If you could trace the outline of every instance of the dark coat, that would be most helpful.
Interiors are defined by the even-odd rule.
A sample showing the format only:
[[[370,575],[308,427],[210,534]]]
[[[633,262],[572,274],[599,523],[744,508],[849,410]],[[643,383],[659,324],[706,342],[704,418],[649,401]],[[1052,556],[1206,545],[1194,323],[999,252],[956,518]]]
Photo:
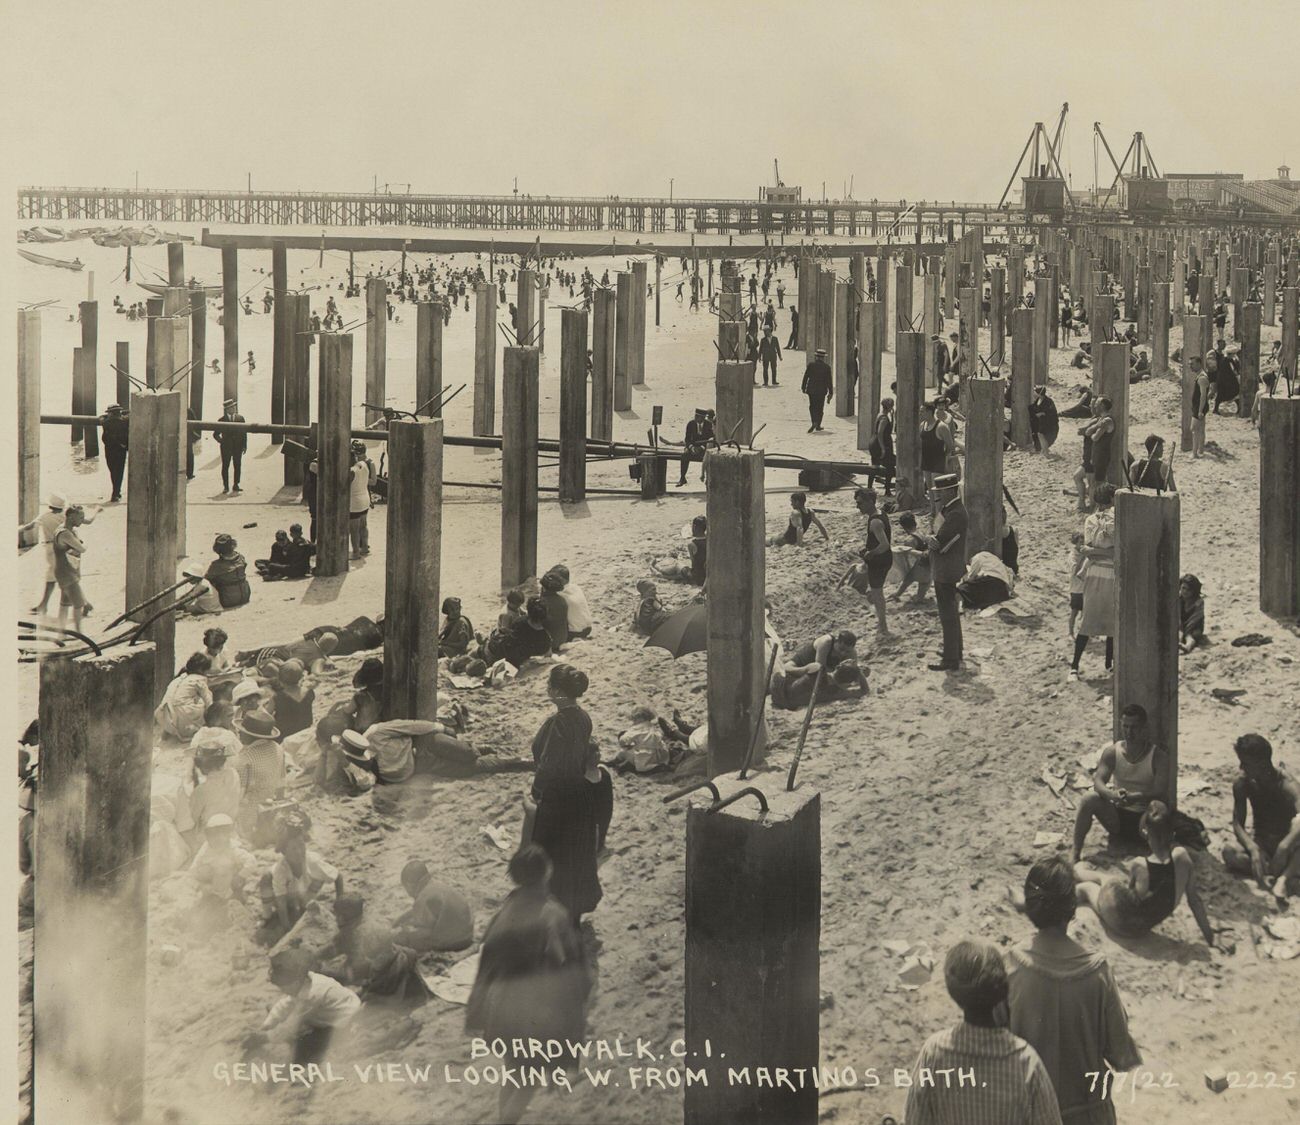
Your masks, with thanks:
[[[830,366],[823,360],[815,360],[807,366],[801,387],[802,392],[814,398],[819,397],[829,398],[833,389],[833,378]]]

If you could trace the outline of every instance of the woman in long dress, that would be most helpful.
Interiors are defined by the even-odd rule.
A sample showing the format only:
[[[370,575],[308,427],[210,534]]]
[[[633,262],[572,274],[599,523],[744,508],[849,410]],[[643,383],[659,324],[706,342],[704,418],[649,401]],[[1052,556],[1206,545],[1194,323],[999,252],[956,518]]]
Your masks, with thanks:
[[[531,841],[544,849],[552,862],[551,892],[568,910],[576,926],[583,914],[593,911],[603,896],[598,876],[597,857],[604,844],[613,809],[613,790],[610,773],[600,764],[598,746],[589,742],[585,770],[581,776],[556,778],[548,784],[536,811]]]
[[[526,844],[511,859],[508,871],[517,888],[510,893],[484,934],[477,975],[467,1004],[466,1031],[491,1041],[501,1039],[509,1046],[505,1065],[523,1066],[541,1063],[526,1052],[516,1053],[514,1046],[526,1047],[529,1040],[582,1041],[585,1030],[585,1002],[591,985],[580,938],[567,909],[547,891],[552,867],[543,848]],[[531,1084],[515,1089],[502,1085],[497,1121],[509,1125],[519,1122],[535,1091]],[[576,1062],[571,1054],[545,1064],[572,1066]]]
[[[1115,531],[1113,505],[1115,490],[1114,485],[1104,482],[1096,486],[1094,494],[1096,509],[1086,520],[1084,525],[1083,562],[1079,573],[1083,580],[1083,607],[1078,626],[1069,678],[1077,681],[1081,659],[1090,637],[1105,637],[1105,670],[1110,672],[1113,661],[1113,638],[1115,630],[1115,580],[1114,565]]]

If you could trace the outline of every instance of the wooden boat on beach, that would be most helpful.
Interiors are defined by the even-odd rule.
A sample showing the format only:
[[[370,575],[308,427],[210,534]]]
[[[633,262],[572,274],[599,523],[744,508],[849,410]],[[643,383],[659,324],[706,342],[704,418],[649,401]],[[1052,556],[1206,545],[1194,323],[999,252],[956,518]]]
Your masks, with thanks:
[[[17,251],[23,258],[36,264],[61,268],[76,271],[80,271],[85,267],[79,258],[69,261],[55,258],[44,255],[19,247]]]

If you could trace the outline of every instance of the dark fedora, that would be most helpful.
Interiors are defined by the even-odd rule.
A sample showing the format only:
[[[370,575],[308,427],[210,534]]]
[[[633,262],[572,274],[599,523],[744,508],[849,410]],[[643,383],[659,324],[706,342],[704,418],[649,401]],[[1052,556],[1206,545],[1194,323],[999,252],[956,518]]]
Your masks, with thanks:
[[[274,740],[280,738],[280,732],[275,725],[273,717],[263,708],[258,708],[249,712],[235,722],[235,729],[239,734],[254,738]]]

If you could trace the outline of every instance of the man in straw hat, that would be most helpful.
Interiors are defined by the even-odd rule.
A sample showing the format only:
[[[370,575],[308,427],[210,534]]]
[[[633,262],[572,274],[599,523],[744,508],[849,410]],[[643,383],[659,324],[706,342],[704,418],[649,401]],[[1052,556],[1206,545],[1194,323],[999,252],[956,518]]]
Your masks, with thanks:
[[[217,442],[221,450],[223,494],[230,492],[238,493],[242,491],[240,486],[242,457],[247,448],[247,434],[243,431],[230,431],[224,430],[217,433]],[[244,417],[237,412],[237,400],[233,397],[225,400],[223,413],[219,421],[244,423]],[[230,484],[230,471],[232,464],[234,472],[234,483],[232,491]]]
[[[266,708],[258,707],[238,716],[235,721],[235,729],[242,746],[234,766],[242,786],[243,796],[238,821],[241,831],[246,838],[252,838],[256,829],[258,808],[262,802],[283,795],[286,778],[285,754],[278,743],[280,732]]]
[[[810,422],[809,433],[823,432],[822,422],[826,403],[830,401],[833,391],[833,378],[831,369],[826,359],[827,353],[825,349],[817,348],[813,362],[807,365],[800,390],[808,397]]]
[[[939,506],[940,522],[933,535],[926,539],[930,552],[932,578],[943,636],[943,645],[940,662],[927,665],[931,671],[954,671],[959,669],[963,659],[962,636],[957,587],[966,570],[966,542],[969,517],[959,494],[959,479],[954,473],[934,476],[929,493],[929,498]]]
[[[47,510],[28,523],[19,528],[20,546],[25,534],[34,533],[43,548],[46,562],[45,588],[41,601],[30,610],[34,614],[44,614],[56,586],[54,538],[65,523],[65,511],[68,506],[64,496],[52,492],[47,498]],[[89,514],[83,511],[80,521],[83,525],[92,523],[101,509],[96,506]]]

